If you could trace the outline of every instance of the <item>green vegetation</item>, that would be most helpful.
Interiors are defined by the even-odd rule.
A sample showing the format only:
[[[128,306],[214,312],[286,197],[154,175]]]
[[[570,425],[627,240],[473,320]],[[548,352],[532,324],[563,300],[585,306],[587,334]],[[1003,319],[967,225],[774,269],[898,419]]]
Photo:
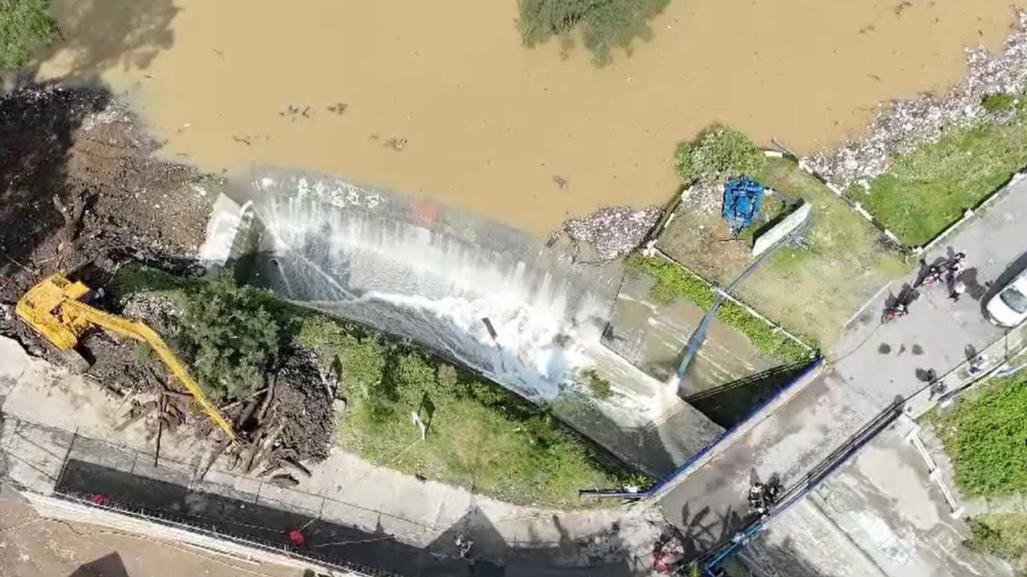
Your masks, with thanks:
[[[892,169],[869,182],[869,191],[854,184],[846,194],[864,205],[874,216],[909,246],[922,246],[962,216],[965,210],[973,208],[1027,164],[1027,106],[1021,102],[1009,122],[985,120],[971,127],[951,128],[936,142],[925,144],[908,153],[892,158]],[[993,95],[992,107],[1002,104],[1003,97]]]
[[[1017,514],[986,514],[968,519],[968,523],[972,532],[972,538],[963,543],[972,550],[990,554],[1011,561],[1020,561],[1021,568],[1027,567],[1027,515]]]
[[[650,275],[656,282],[651,291],[652,299],[662,303],[668,303],[679,297],[687,298],[703,309],[710,309],[715,299],[714,290],[700,278],[671,262],[655,258],[645,257],[636,253],[627,258],[627,263],[630,269]],[[810,358],[810,352],[783,333],[776,331],[774,327],[748,312],[746,308],[731,301],[724,301],[717,310],[717,318],[740,331],[763,353],[790,363],[797,363]]]
[[[811,204],[812,212],[800,246],[784,245],[738,289],[738,296],[794,333],[808,335],[821,343],[834,343],[851,314],[887,282],[905,273],[908,267],[894,248],[881,233],[826,187],[791,161],[784,159],[768,159],[761,171],[754,176],[761,183],[790,198],[800,198]]]
[[[339,446],[377,464],[468,488],[482,494],[515,503],[557,507],[579,507],[586,505],[578,497],[578,488],[619,486],[631,478],[626,471],[539,408],[498,385],[459,369],[401,340],[386,337],[370,329],[280,301],[269,293],[251,288],[238,288],[224,282],[189,281],[137,265],[120,268],[110,286],[112,297],[121,302],[138,292],[165,295],[182,305],[182,332],[192,333],[188,340],[172,339],[202,381],[225,383],[227,395],[239,394],[238,383],[260,383],[251,372],[271,362],[278,350],[298,345],[315,351],[325,370],[334,371],[339,379],[339,393],[346,401],[346,411],[338,416]],[[425,441],[411,415],[415,412],[427,427]],[[262,361],[257,350],[267,355]]]
[[[518,27],[525,43],[530,46],[545,42],[554,36],[560,36],[567,42],[571,42],[570,35],[576,28],[580,30],[584,46],[592,52],[594,60],[600,65],[609,61],[612,49],[621,48],[627,50],[636,38],[647,40],[652,36],[647,20],[661,12],[670,0],[519,0],[519,12]]]
[[[611,385],[609,381],[601,376],[595,369],[590,369],[583,374],[586,377],[588,386],[594,397],[600,400],[607,400],[612,394]]]
[[[49,14],[49,0],[0,0],[0,70],[17,70],[26,65],[33,50],[47,46],[58,38],[59,32],[56,22]]]
[[[951,411],[935,417],[934,421],[940,437],[954,464],[956,482],[966,494],[977,497],[993,497],[1027,492],[1027,445],[1027,380],[1023,376],[991,381],[974,397],[960,400]]]
[[[754,175],[760,171],[765,161],[764,154],[746,135],[736,130],[721,126],[714,126],[707,131],[695,142],[684,142],[679,144],[675,152],[675,165],[679,176],[686,185],[695,181],[706,182],[743,175]]]
[[[981,100],[982,107],[989,113],[997,113],[1006,111],[1012,108],[1017,103],[1017,96],[1006,92],[999,92],[985,95]]]
[[[175,345],[191,362],[191,370],[199,383],[213,400],[241,398],[248,396],[264,385],[264,377],[277,363],[280,350],[287,339],[288,320],[276,317],[265,293],[250,287],[236,287],[225,280],[197,286],[187,292],[187,298],[176,323]]]

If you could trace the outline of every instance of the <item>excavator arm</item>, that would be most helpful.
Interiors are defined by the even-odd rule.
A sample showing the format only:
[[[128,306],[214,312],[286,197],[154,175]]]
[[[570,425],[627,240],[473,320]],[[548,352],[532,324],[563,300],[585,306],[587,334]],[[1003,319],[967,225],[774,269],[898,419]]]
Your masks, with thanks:
[[[70,281],[60,274],[55,274],[39,282],[20,299],[16,306],[16,312],[26,323],[61,350],[71,349],[77,344],[79,336],[89,328],[94,326],[147,343],[170,371],[192,395],[194,399],[215,423],[233,440],[236,436],[231,426],[220,413],[207,399],[196,381],[189,375],[188,370],[157,333],[144,323],[110,314],[81,301],[90,290],[83,283]]]
[[[115,316],[78,301],[66,301],[61,307],[74,310],[74,314],[106,330],[144,342],[153,350],[170,371],[192,395],[194,399],[218,426],[231,438],[236,438],[233,429],[216,408],[208,401],[199,385],[190,375],[180,360],[171,350],[160,336],[143,322]]]

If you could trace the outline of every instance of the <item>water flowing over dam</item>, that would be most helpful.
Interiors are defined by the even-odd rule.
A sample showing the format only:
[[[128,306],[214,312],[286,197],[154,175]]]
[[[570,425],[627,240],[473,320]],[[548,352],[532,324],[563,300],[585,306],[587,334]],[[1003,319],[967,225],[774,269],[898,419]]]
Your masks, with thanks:
[[[620,265],[575,265],[566,240],[550,245],[506,226],[426,200],[348,183],[338,179],[304,172],[274,171],[252,174],[232,195],[251,210],[248,239],[256,255],[249,281],[297,302],[416,342],[475,371],[532,400],[549,404],[558,416],[618,453],[613,431],[653,429],[653,422],[684,414],[700,426],[677,453],[699,448],[720,429],[668,392],[664,386],[605,348],[600,341],[623,274]],[[586,375],[593,372],[611,383],[612,394],[603,400],[590,398]]]

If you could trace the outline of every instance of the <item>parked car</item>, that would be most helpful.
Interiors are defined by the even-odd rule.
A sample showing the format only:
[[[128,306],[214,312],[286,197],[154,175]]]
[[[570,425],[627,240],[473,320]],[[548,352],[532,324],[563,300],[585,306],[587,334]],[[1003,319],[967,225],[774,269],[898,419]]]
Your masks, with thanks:
[[[986,305],[986,309],[991,321],[998,325],[1006,327],[1016,326],[1027,318],[1027,269],[1019,274],[988,301]]]

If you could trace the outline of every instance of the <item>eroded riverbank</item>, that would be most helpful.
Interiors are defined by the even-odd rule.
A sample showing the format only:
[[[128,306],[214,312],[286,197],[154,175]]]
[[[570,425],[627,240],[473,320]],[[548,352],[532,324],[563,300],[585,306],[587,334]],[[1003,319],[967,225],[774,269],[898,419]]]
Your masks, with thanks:
[[[562,58],[556,42],[533,50],[522,47],[513,21],[517,7],[459,0],[445,10],[405,0],[371,4],[317,0],[294,4],[165,0],[90,2],[55,2],[65,32],[66,48],[46,62],[42,75],[96,76],[130,96],[166,143],[164,153],[214,171],[273,165],[316,169],[408,192],[424,194],[538,234],[555,229],[562,220],[608,205],[662,203],[678,186],[669,161],[675,144],[714,122],[730,123],[763,142],[776,137],[802,153],[836,143],[867,125],[878,102],[943,88],[959,81],[967,69],[963,47],[981,44],[997,49],[1015,16],[1005,0],[912,2],[803,0],[786,3],[697,0],[677,0],[653,23],[654,39],[602,69],[594,67],[583,49]]]

